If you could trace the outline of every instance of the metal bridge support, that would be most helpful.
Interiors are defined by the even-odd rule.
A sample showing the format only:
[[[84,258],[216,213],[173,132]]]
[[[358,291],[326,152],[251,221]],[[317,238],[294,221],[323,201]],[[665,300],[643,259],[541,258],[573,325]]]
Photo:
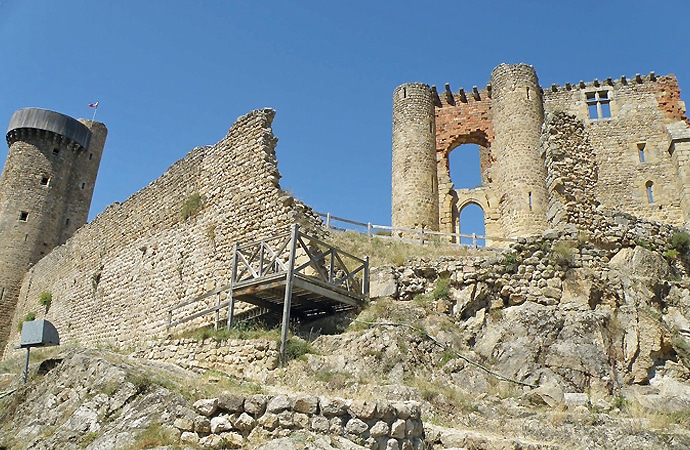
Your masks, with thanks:
[[[294,273],[296,253],[297,244],[299,236],[299,225],[294,223],[290,244],[290,250],[286,278],[281,335],[280,352],[281,364],[286,364],[286,349],[288,336],[291,304],[294,279]]]

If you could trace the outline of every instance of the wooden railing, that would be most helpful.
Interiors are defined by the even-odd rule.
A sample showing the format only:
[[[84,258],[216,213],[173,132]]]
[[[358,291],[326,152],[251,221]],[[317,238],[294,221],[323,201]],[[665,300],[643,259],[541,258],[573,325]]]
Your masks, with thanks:
[[[422,244],[429,244],[458,245],[476,248],[481,247],[485,247],[487,241],[496,242],[515,242],[516,239],[510,238],[472,234],[451,233],[439,232],[422,229],[410,229],[379,225],[372,224],[371,222],[365,223],[355,221],[334,216],[330,213],[317,213],[323,219],[327,229],[338,231],[354,231],[371,237],[375,237],[385,239],[393,239],[410,242],[416,242]],[[471,240],[471,243],[462,243],[463,239],[467,240]]]
[[[215,313],[215,328],[218,329],[221,309],[229,308],[227,326],[231,326],[234,303],[233,291],[255,284],[274,280],[286,285],[286,299],[291,289],[291,283],[295,276],[317,280],[326,287],[359,297],[367,297],[369,288],[369,265],[368,258],[360,258],[343,251],[300,231],[298,226],[294,225],[292,231],[268,238],[247,243],[234,245],[230,283],[168,308],[167,327],[170,328],[210,313]],[[172,317],[177,310],[208,299],[216,296],[215,304],[175,320]],[[222,292],[227,292],[228,297],[224,302],[221,298]]]
[[[350,293],[364,296],[368,295],[368,274],[369,268],[368,257],[363,259],[350,254],[296,229],[296,233],[286,233],[266,239],[235,246],[232,273],[233,287],[238,288],[262,278],[283,276],[290,271],[290,255],[294,252],[294,266],[291,274],[318,279],[330,287],[344,290]]]

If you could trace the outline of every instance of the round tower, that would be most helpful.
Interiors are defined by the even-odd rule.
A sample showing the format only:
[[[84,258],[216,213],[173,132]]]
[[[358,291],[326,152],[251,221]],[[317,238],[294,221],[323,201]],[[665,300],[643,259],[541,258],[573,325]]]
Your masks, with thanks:
[[[435,112],[432,91],[427,84],[410,83],[402,85],[395,89],[393,97],[392,192],[392,227],[416,229],[422,228],[438,232],[439,226],[439,217],[436,151]]]
[[[0,344],[5,340],[16,302],[21,281],[28,268],[57,246],[63,243],[86,221],[107,131],[103,124],[88,121],[83,123],[59,113],[42,109],[30,108],[17,111],[12,116],[6,137],[9,149],[0,181],[0,275]]]
[[[546,213],[548,203],[546,185],[546,170],[540,154],[540,137],[544,114],[542,93],[534,67],[523,64],[512,65],[500,64],[491,73],[493,123],[495,132],[495,140],[492,145],[494,182],[500,202],[501,227],[507,237],[526,236],[540,233],[547,228]]]

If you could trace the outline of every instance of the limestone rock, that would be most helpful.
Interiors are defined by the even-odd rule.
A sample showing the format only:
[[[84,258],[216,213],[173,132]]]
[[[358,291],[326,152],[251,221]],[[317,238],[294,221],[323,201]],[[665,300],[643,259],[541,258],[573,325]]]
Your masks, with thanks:
[[[211,399],[201,399],[194,402],[193,407],[197,412],[205,416],[210,416],[217,411],[218,405],[218,398],[213,398]]]
[[[219,394],[218,399],[218,407],[221,409],[231,413],[240,412],[244,412],[244,406],[245,398],[241,396],[230,393],[226,391],[224,391]]]
[[[370,273],[370,298],[387,297],[396,297],[398,293],[398,287],[395,272],[392,266],[380,266],[382,267],[373,268]]]

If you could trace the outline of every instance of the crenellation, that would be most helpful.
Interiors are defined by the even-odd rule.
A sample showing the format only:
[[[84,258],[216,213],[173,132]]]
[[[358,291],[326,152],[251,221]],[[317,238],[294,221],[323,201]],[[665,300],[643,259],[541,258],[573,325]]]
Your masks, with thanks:
[[[548,153],[554,146],[577,148],[583,164],[597,174],[595,182],[577,168],[569,167],[569,175],[585,176],[587,202],[652,220],[661,220],[677,226],[690,222],[690,198],[686,165],[687,155],[673,156],[679,147],[683,153],[687,146],[679,140],[690,127],[685,104],[681,99],[678,82],[674,75],[638,74],[630,80],[624,75],[617,79],[610,77],[560,86],[554,83],[546,90],[540,86],[533,67],[523,64],[511,65],[503,64],[495,68],[485,91],[480,91],[474,86],[470,96],[461,88],[457,94],[449,97],[450,85],[446,85],[446,97],[456,101],[441,98],[435,109],[438,200],[440,231],[456,233],[461,230],[459,217],[463,207],[470,202],[480,206],[484,212],[486,234],[498,237],[516,237],[534,233],[585,213],[562,214],[558,211],[582,200],[584,186],[560,182],[553,174],[564,172],[563,162]],[[463,144],[478,144],[480,151],[481,187],[469,190],[456,190],[449,169],[449,154]],[[558,199],[554,189],[570,189],[571,200]],[[549,124],[547,118],[561,115],[571,119],[558,121],[564,129]]]

